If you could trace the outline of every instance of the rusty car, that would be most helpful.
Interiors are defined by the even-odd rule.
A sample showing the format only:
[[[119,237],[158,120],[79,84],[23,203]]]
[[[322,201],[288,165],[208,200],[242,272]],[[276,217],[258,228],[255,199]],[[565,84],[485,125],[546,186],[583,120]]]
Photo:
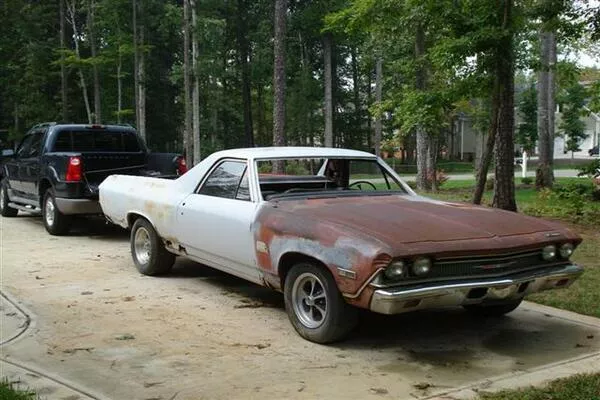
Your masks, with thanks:
[[[100,203],[107,220],[130,229],[130,246],[134,264],[142,274],[157,275],[169,273],[176,256],[185,257],[252,282],[283,292],[285,307],[292,325],[303,338],[319,343],[328,343],[342,339],[356,326],[358,308],[384,314],[395,314],[431,308],[460,306],[479,316],[500,316],[517,308],[526,295],[540,291],[568,287],[584,270],[569,259],[581,240],[578,235],[557,223],[493,208],[436,200],[417,195],[383,160],[370,153],[343,149],[300,147],[273,147],[226,150],[214,153],[176,180],[112,174],[100,186]]]

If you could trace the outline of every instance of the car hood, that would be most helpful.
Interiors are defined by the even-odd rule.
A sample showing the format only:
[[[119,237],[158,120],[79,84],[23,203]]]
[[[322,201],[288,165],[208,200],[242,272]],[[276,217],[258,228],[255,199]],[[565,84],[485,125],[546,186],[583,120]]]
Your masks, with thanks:
[[[437,201],[418,196],[398,195],[388,196],[364,196],[280,201],[277,207],[284,211],[288,211],[300,218],[309,218],[332,223],[365,233],[387,243],[441,242],[450,241],[493,238],[530,234],[558,229],[553,223],[511,212],[468,204]]]

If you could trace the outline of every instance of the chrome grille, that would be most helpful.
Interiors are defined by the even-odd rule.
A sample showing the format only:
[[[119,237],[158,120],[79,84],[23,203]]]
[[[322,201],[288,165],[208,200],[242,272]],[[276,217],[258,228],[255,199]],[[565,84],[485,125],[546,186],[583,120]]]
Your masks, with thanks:
[[[541,251],[535,251],[505,256],[499,256],[457,259],[437,260],[427,278],[470,276],[499,276],[527,270],[533,268],[537,268],[556,263],[556,261],[545,262],[541,257]]]

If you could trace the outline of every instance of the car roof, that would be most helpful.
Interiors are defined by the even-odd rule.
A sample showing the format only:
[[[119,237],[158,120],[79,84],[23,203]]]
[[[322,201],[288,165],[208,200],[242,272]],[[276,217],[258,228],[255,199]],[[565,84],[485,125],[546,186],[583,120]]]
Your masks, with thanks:
[[[291,146],[287,147],[266,147],[244,148],[224,150],[213,154],[219,158],[224,158],[228,157],[235,158],[258,159],[285,158],[365,158],[376,159],[375,155],[367,152],[347,149],[318,147],[308,147]]]

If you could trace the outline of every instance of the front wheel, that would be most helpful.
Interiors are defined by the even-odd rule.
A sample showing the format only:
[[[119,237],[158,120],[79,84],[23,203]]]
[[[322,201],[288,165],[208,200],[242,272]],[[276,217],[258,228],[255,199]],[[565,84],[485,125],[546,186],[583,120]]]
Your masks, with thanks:
[[[14,217],[18,215],[18,210],[9,206],[10,201],[8,197],[8,193],[6,181],[4,179],[0,184],[0,214],[4,217]]]
[[[71,217],[62,213],[56,205],[55,197],[53,189],[49,188],[44,194],[42,206],[42,214],[45,227],[48,233],[52,235],[64,235],[69,231],[71,224]]]
[[[285,307],[291,322],[297,332],[304,338],[310,341],[323,344],[338,341],[350,333],[357,323],[357,310],[345,302],[331,274],[325,269],[310,263],[301,263],[292,267],[285,279],[284,288]]]
[[[130,241],[132,257],[136,267],[140,273],[151,276],[160,275],[168,273],[171,269],[175,260],[175,256],[166,250],[161,239],[149,221],[142,218],[138,218],[132,227]]]
[[[515,310],[521,304],[523,300],[519,298],[519,300],[498,304],[488,305],[481,304],[467,305],[463,306],[465,310],[473,314],[478,316],[489,317],[497,317],[502,316]]]

